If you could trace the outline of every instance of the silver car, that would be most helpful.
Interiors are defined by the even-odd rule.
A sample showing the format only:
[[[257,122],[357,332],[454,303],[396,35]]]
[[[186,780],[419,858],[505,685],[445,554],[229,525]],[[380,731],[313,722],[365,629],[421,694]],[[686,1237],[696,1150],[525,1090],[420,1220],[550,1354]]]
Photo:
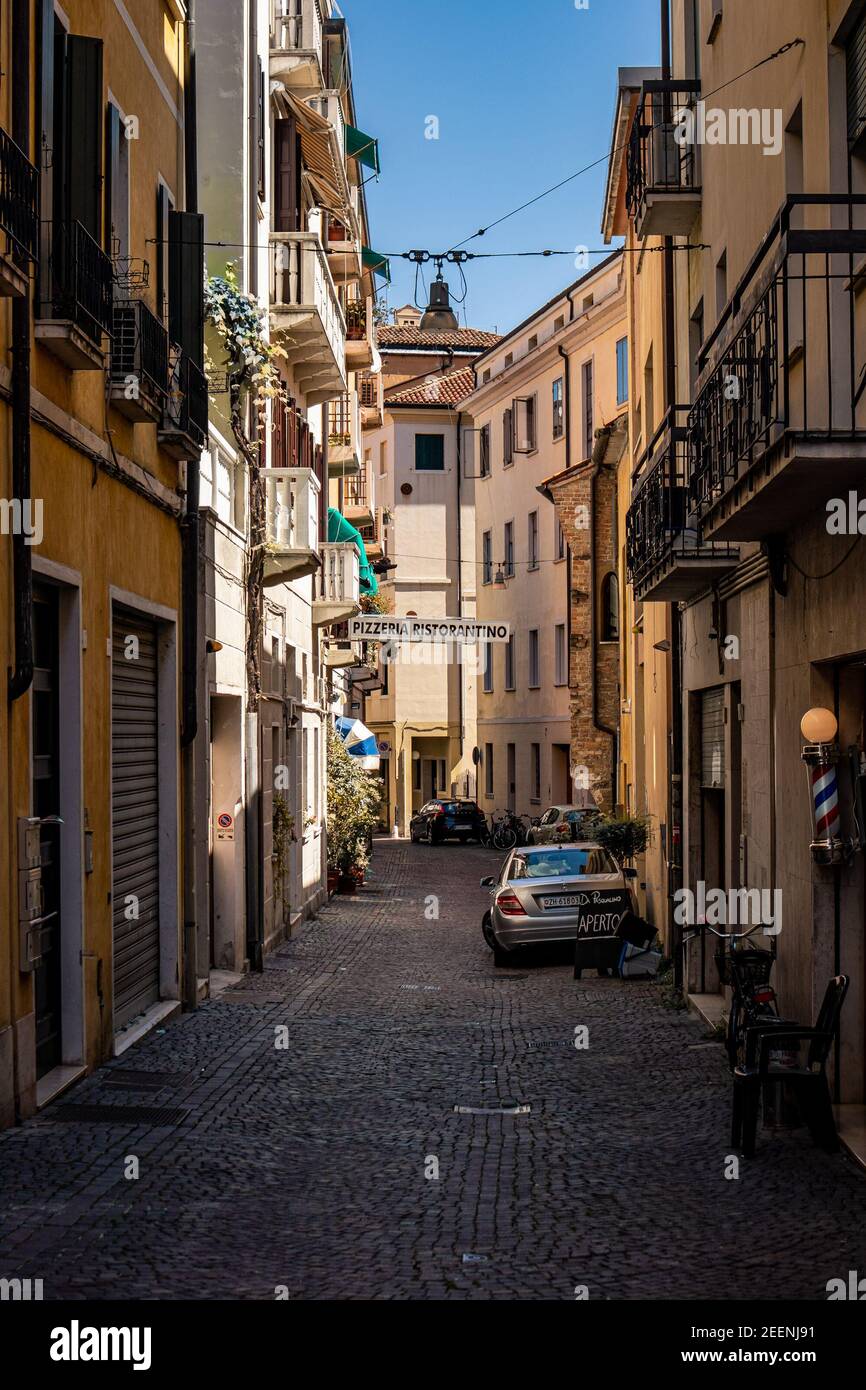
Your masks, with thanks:
[[[575,839],[583,839],[593,819],[598,817],[599,813],[594,804],[585,806],[565,805],[550,806],[538,820],[533,820],[527,839],[527,844],[534,845],[548,843],[567,843]]]
[[[579,904],[588,889],[627,892],[634,910],[636,906],[629,881],[636,876],[636,869],[621,868],[606,850],[589,840],[558,845],[516,847],[507,857],[498,878],[485,877],[480,886],[490,888],[493,901],[482,922],[482,930],[497,966],[510,964],[512,951],[519,946],[575,941],[577,932]]]

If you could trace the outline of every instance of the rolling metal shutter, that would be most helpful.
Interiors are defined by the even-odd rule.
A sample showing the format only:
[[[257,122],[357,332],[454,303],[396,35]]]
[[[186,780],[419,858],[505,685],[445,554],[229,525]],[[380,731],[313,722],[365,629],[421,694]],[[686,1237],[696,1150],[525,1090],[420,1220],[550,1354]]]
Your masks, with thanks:
[[[112,871],[114,1021],[115,1030],[159,999],[159,835],[157,625],[116,604],[113,610],[112,665]],[[126,659],[129,638],[138,639],[137,659]]]
[[[725,759],[724,686],[702,691],[701,758],[701,786],[705,788],[718,788],[724,786]]]

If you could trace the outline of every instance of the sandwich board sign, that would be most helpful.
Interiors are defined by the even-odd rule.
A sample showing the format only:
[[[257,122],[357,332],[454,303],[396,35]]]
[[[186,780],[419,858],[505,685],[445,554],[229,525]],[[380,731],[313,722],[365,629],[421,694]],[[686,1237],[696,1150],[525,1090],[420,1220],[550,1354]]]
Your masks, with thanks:
[[[617,968],[623,944],[622,939],[617,936],[617,929],[624,913],[631,909],[630,894],[625,890],[588,889],[579,894],[577,926],[575,944],[574,978],[580,980],[583,968],[593,968],[599,971]]]

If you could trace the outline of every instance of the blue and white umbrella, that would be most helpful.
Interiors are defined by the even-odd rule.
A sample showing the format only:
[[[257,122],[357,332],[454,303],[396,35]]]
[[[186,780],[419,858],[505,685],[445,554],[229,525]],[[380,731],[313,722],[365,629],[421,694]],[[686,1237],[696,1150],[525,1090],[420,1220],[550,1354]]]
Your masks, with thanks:
[[[343,717],[338,717],[335,722],[337,731],[341,738],[348,753],[359,760],[362,767],[368,771],[377,771],[381,765],[376,737],[360,720]]]

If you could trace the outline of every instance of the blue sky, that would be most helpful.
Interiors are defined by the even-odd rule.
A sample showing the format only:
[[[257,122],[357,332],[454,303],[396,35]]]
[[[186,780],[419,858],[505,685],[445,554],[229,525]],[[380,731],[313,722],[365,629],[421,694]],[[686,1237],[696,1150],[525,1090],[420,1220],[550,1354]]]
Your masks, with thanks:
[[[609,150],[618,66],[652,65],[658,61],[659,0],[590,0],[586,11],[568,0],[340,0],[350,28],[358,124],[381,141],[382,178],[366,185],[374,248],[390,253],[411,249],[447,250],[475,231]],[[473,251],[514,251],[604,246],[599,228],[605,171],[603,164],[467,246]],[[573,257],[469,262],[465,321],[476,327],[506,331],[578,276]],[[414,300],[414,266],[395,260],[389,302],[392,307]],[[439,118],[439,139],[425,139],[425,123],[430,115]],[[445,270],[453,293],[462,293],[457,268]],[[423,267],[427,284],[435,271]]]

